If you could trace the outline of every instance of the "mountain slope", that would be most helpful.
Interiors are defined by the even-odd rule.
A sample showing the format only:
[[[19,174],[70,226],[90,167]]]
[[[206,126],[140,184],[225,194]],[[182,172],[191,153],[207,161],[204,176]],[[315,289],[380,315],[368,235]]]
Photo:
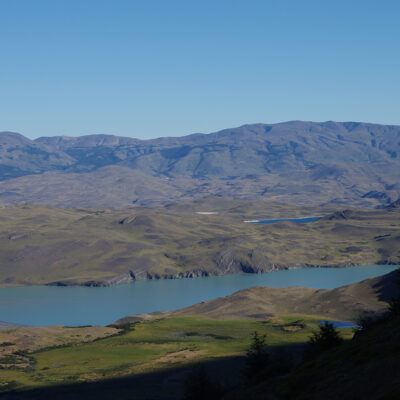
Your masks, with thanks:
[[[80,198],[80,192],[64,184],[64,174],[88,173],[93,186],[99,186],[99,196],[106,192],[101,186],[102,178],[95,172],[104,169],[100,174],[111,182],[119,176],[112,167],[126,168],[124,175],[130,175],[128,180],[134,181],[138,173],[148,175],[152,186],[158,183],[153,178],[168,179],[169,190],[162,190],[159,196],[152,196],[145,186],[142,194],[136,197],[140,204],[165,204],[172,200],[199,198],[209,190],[213,194],[247,199],[252,198],[299,203],[310,201],[314,204],[336,203],[355,204],[366,207],[385,205],[398,199],[400,195],[400,127],[351,122],[339,123],[330,121],[323,123],[293,121],[274,125],[260,124],[246,125],[209,134],[195,134],[182,137],[172,137],[144,140],[106,135],[94,135],[78,137],[58,137],[40,138],[33,141],[16,134],[0,133],[1,150],[0,155],[0,200],[5,204],[14,204],[23,201],[44,203],[43,198],[31,194],[30,179],[12,179],[21,176],[47,172],[47,176],[35,175],[31,184],[44,190],[47,182],[57,185],[59,196],[49,193],[46,204],[60,205],[59,198],[64,197],[65,202],[75,205],[96,205],[96,196],[92,193],[84,199]],[[132,204],[132,195],[126,195],[127,190],[115,189],[115,197],[122,200],[110,199],[109,205]],[[79,182],[80,175],[71,175],[67,179]],[[173,184],[180,179],[185,179],[184,183]]]
[[[94,169],[104,165],[117,164],[138,168],[148,173],[172,176],[183,175],[194,177],[225,178],[250,174],[271,173],[280,173],[295,169],[305,170],[313,169],[315,175],[340,175],[346,171],[339,167],[320,170],[320,165],[348,163],[356,164],[361,163],[398,162],[400,158],[400,127],[358,123],[337,123],[333,122],[317,123],[296,121],[272,125],[255,124],[208,134],[198,134],[175,138],[163,138],[144,141],[128,138],[100,135],[72,138],[64,137],[40,138],[35,141],[50,146],[68,154],[77,161],[72,168],[79,170],[83,164],[87,166],[94,157],[98,160],[89,167]]]
[[[50,170],[59,170],[73,164],[74,160],[67,154],[54,148],[38,142],[30,140],[17,133],[9,132],[0,132],[0,180],[9,179],[24,175],[41,173]]]

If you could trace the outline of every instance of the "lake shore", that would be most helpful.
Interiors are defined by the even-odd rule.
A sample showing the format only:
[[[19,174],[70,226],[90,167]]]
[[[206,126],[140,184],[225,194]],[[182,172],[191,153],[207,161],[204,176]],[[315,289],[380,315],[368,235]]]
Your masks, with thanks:
[[[203,301],[207,301],[257,286],[281,288],[300,286],[316,289],[331,289],[388,273],[398,267],[389,265],[369,265],[344,268],[302,268],[275,271],[267,274],[234,274],[193,279],[136,281],[129,284],[106,287],[58,286],[31,286],[0,288],[0,313],[2,320],[12,323],[37,326],[60,325],[76,326],[85,325],[107,325],[127,315],[139,314],[180,309]]]

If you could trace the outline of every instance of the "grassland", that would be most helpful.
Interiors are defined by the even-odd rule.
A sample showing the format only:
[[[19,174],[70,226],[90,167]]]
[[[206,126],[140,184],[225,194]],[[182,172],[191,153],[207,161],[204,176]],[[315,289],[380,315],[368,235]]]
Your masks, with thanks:
[[[253,388],[258,396],[249,397],[246,387],[240,386],[244,355],[250,344],[252,333],[256,331],[266,335],[271,354],[280,355],[283,348],[290,353],[295,363],[300,362],[305,345],[312,333],[316,331],[321,320],[344,320],[350,315],[348,309],[352,309],[354,314],[364,307],[364,311],[382,311],[386,309],[389,300],[399,295],[398,270],[389,274],[332,290],[318,290],[302,288],[273,289],[272,296],[268,288],[252,288],[221,299],[214,300],[173,312],[147,315],[142,318],[126,319],[108,327],[82,327],[72,328],[58,327],[38,328],[20,327],[0,330],[0,389],[4,394],[12,393],[10,399],[67,399],[71,398],[94,399],[107,399],[116,396],[121,399],[181,399],[183,384],[193,366],[204,365],[215,380],[219,381],[227,388],[239,387],[238,395],[243,394],[244,398],[264,398],[265,390],[263,386]],[[381,330],[379,334],[382,339],[371,338],[367,340],[367,345],[357,351],[361,370],[371,378],[369,353],[386,367],[391,363],[391,351],[398,351],[392,346],[398,337],[398,330],[389,331]],[[330,368],[335,379],[342,379],[341,366],[334,363],[336,355],[344,359],[346,372],[358,367],[352,359],[352,344],[322,360],[318,372],[324,385],[329,385]],[[304,376],[307,382],[313,381],[310,375],[315,367],[301,364],[287,380],[273,382],[275,391],[282,393],[282,398],[292,398]],[[353,329],[339,329],[345,340],[353,337]],[[379,358],[373,345],[376,339],[384,351]],[[268,315],[259,311],[275,312]],[[317,388],[318,397],[323,389]],[[385,344],[388,339],[391,343],[390,347]]]
[[[174,278],[247,272],[267,272],[274,269],[304,266],[336,266],[400,262],[400,209],[368,211],[352,211],[334,213],[334,209],[290,206],[271,203],[208,198],[198,201],[157,208],[115,209],[63,209],[29,205],[0,208],[0,285],[65,284],[107,285],[128,282],[134,279]],[[309,216],[312,215],[328,215],[319,221],[307,224],[297,224],[293,222],[283,222],[265,225],[243,223],[250,219]],[[213,215],[196,214],[203,211],[217,213]]]
[[[272,347],[303,344],[307,340],[313,330],[317,328],[319,318],[302,315],[281,315],[268,320],[256,321],[248,321],[239,319],[218,321],[202,317],[178,317],[147,321],[126,326],[124,332],[115,336],[95,340],[88,343],[71,344],[53,348],[24,353],[31,363],[26,366],[5,364],[0,371],[0,387],[7,391],[11,388],[24,389],[82,382],[98,381],[119,377],[137,375],[187,366],[200,362],[205,362],[222,358],[243,355],[250,343],[252,332],[256,331],[267,334],[268,345]],[[347,329],[342,332],[346,338],[352,337],[352,330]],[[81,329],[88,328],[75,328],[78,336]]]
[[[26,354],[36,351],[42,350],[51,347],[56,347],[65,346],[92,341],[98,339],[114,335],[119,334],[121,330],[114,327],[88,326],[76,328],[59,326],[41,327],[18,326],[16,325],[10,328],[0,329],[0,368],[18,368],[22,369],[31,367],[32,359]]]

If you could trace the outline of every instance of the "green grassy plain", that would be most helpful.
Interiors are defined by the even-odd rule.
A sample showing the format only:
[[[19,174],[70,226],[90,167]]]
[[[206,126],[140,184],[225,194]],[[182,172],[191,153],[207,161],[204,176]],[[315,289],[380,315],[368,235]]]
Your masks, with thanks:
[[[240,320],[218,320],[199,317],[186,317],[168,318],[143,322],[129,325],[122,334],[85,343],[75,344],[36,351],[27,354],[30,360],[30,365],[23,368],[10,367],[0,370],[0,387],[7,391],[11,388],[25,389],[83,382],[89,382],[147,373],[192,365],[196,363],[245,354],[251,340],[251,334],[255,331],[267,335],[267,342],[270,347],[297,345],[307,341],[312,331],[317,329],[319,318],[302,315],[281,315],[269,320],[258,321]],[[351,329],[346,329],[341,331],[346,338],[350,338],[353,333]]]

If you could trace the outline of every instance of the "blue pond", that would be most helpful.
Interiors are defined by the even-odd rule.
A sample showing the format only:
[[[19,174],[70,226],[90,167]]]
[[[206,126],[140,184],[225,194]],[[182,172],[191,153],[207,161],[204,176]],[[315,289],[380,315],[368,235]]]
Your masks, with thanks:
[[[323,321],[325,320],[319,322],[322,324],[326,323],[324,322],[328,322],[330,323],[336,328],[355,328],[357,325],[353,323],[344,321]]]
[[[387,273],[398,267],[388,265],[371,265],[345,268],[303,268],[279,271],[263,274],[240,274],[190,279],[139,281],[129,284],[110,287],[65,287],[33,286],[0,288],[0,321],[19,324],[42,326],[53,325],[106,325],[128,315],[178,309],[200,302],[228,295],[240,290],[255,286],[285,287],[292,286],[302,286],[330,289]]]
[[[313,217],[293,218],[272,219],[266,220],[248,221],[244,221],[246,222],[256,224],[267,224],[285,221],[289,221],[297,223],[307,223],[314,222],[320,219],[322,217],[320,216],[315,216]]]

